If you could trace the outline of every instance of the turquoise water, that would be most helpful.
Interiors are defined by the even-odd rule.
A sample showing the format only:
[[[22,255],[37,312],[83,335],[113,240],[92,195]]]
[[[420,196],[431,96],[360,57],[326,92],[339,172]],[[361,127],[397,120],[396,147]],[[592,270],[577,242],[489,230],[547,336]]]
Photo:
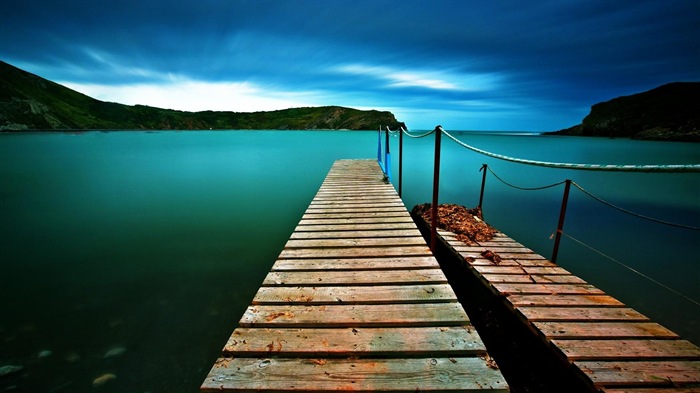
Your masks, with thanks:
[[[0,379],[0,390],[73,392],[94,391],[92,380],[108,373],[117,376],[99,389],[116,392],[191,392],[198,387],[336,158],[376,158],[376,132],[222,131],[216,132],[134,132],[0,135],[0,365],[19,365],[22,371]],[[506,180],[521,186],[534,187],[570,178],[602,198],[639,213],[694,226],[700,226],[700,174],[679,175],[595,173],[521,166],[480,156],[444,140],[440,201],[474,206],[478,203],[481,163],[485,163]],[[700,300],[700,270],[698,266],[699,232],[672,228],[628,217],[598,203],[573,189],[564,231],[690,296]],[[459,138],[482,148],[504,154],[555,161],[618,163],[700,163],[700,150],[697,144],[660,143],[622,140],[464,133]],[[700,343],[699,307],[565,239],[560,252],[560,264],[696,343]],[[550,256],[563,187],[536,192],[512,190],[489,175],[483,208],[487,221],[536,251]],[[404,200],[408,207],[431,200],[433,139],[404,140]],[[397,138],[391,138],[395,184],[398,167]]]

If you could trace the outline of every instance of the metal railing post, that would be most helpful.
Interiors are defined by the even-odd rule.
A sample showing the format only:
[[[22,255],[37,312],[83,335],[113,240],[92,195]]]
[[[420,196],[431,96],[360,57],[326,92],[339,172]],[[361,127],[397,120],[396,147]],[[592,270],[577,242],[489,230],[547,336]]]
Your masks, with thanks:
[[[390,143],[390,131],[388,125],[386,128],[385,148],[385,152],[384,165],[386,173],[386,177],[388,180],[388,182],[391,182],[391,166]]]
[[[403,132],[404,130],[401,126],[399,129],[399,146],[398,169],[398,194],[401,199],[402,196],[402,167],[403,145]]]
[[[551,262],[556,264],[561,237],[568,202],[568,198],[571,184],[571,180],[567,179],[565,182],[565,187],[562,202],[558,225],[556,233],[554,247]]]
[[[481,188],[480,193],[480,197],[479,201],[478,208],[481,213],[482,217],[481,217],[483,220],[483,209],[482,209],[484,193],[485,187],[486,175],[488,167],[487,164],[484,163],[479,171],[483,171]]]
[[[433,191],[432,195],[431,216],[431,228],[430,247],[433,252],[436,252],[437,240],[438,210],[438,194],[439,186],[440,164],[441,138],[442,128],[439,124],[435,129],[436,136],[435,143],[434,172]]]

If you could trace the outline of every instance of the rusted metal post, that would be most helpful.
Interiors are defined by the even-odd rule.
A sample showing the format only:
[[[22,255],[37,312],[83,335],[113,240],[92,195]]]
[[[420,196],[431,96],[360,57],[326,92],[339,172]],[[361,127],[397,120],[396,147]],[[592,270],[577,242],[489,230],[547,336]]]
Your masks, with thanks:
[[[390,131],[388,126],[386,127],[385,150],[385,154],[384,163],[386,178],[390,184],[391,180],[391,166],[390,143]]]
[[[436,252],[437,240],[438,210],[438,194],[439,186],[440,164],[441,138],[442,128],[439,124],[435,129],[436,138],[435,141],[434,174],[432,199],[431,212],[431,230],[430,247],[433,252]]]
[[[568,202],[568,198],[571,184],[571,180],[567,179],[565,183],[565,187],[562,202],[558,225],[556,233],[554,246],[553,253],[551,260],[552,263],[556,263],[559,249],[561,236]]]
[[[398,174],[398,194],[401,199],[402,196],[402,168],[403,136],[403,132],[404,130],[401,126],[399,129],[399,141]]]
[[[483,171],[481,188],[480,193],[480,197],[479,201],[478,208],[481,213],[482,217],[481,217],[483,220],[483,208],[482,210],[484,192],[485,188],[486,175],[488,167],[487,164],[484,163],[479,171]]]

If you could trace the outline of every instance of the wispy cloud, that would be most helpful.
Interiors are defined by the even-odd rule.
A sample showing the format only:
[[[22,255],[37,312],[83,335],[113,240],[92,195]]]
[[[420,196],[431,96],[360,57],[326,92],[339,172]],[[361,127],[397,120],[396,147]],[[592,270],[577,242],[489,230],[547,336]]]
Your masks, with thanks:
[[[475,91],[490,90],[495,88],[497,83],[500,78],[494,74],[465,74],[446,71],[428,70],[407,70],[385,66],[380,66],[360,64],[349,64],[335,67],[334,71],[344,74],[367,76],[385,81],[386,87],[395,88],[421,88],[437,90],[466,91]]]

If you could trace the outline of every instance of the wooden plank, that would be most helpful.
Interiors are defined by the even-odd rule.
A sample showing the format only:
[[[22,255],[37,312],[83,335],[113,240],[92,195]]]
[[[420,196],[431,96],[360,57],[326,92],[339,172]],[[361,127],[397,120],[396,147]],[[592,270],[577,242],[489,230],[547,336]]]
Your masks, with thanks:
[[[558,275],[568,275],[572,274],[560,267],[544,266],[532,266],[510,265],[496,265],[491,264],[487,265],[475,265],[473,266],[476,271],[482,274],[535,274]]]
[[[252,304],[292,304],[296,303],[311,304],[363,304],[420,303],[456,302],[457,299],[449,284],[439,284],[435,285],[386,285],[369,287],[365,286],[301,287],[261,287],[253,300]]]
[[[358,247],[336,248],[325,249],[321,248],[301,249],[284,249],[281,253],[279,257],[284,259],[295,258],[355,258],[359,256],[366,257],[385,257],[408,256],[426,256],[431,255],[428,246],[402,246],[380,247]]]
[[[426,284],[435,284],[448,283],[443,271],[438,268],[434,269],[389,270],[383,271],[379,274],[370,273],[363,271],[329,271],[325,272],[319,271],[275,271],[268,273],[262,285],[267,286],[273,285],[302,286],[357,285],[380,285],[401,284],[405,285]]]
[[[336,223],[319,224],[313,225],[300,224],[295,228],[295,232],[301,232],[344,231],[382,230],[405,229],[415,229],[415,224],[411,222],[398,222],[396,223],[356,223],[352,224]]]
[[[589,378],[598,386],[657,386],[680,387],[684,384],[700,383],[700,361],[621,361],[611,362],[589,361],[578,361],[573,363]]]
[[[414,237],[385,237],[363,238],[341,238],[319,239],[291,239],[285,244],[285,248],[320,248],[343,247],[375,247],[398,246],[419,246],[426,247],[426,243],[424,239],[418,235]]]
[[[569,360],[637,360],[660,359],[687,359],[700,358],[700,348],[685,340],[660,340],[656,339],[634,340],[566,340],[556,339],[551,342],[566,355]]]
[[[310,232],[312,231],[296,232],[292,233],[290,239],[298,240],[299,239],[333,239],[348,238],[352,239],[367,238],[407,237],[420,237],[421,235],[417,229],[385,229],[383,230],[358,230],[336,231],[320,231]]]
[[[649,337],[659,339],[677,339],[680,337],[675,333],[656,323],[650,322],[534,322],[535,327],[548,338],[553,339],[594,339],[598,338],[619,339],[625,339]]]
[[[468,323],[469,319],[459,303],[436,303],[434,304],[402,304],[380,305],[335,305],[307,306],[297,305],[281,306],[277,305],[271,306],[262,305],[248,307],[240,321],[238,326],[247,327],[347,327],[379,327],[408,326],[418,327],[427,326],[458,326]]]
[[[503,294],[507,296],[514,294],[596,294],[605,294],[601,290],[591,285],[557,284],[513,283],[491,283],[491,285]]]
[[[590,306],[613,307],[624,307],[623,303],[612,297],[607,295],[568,295],[556,294],[534,295],[521,295],[515,294],[508,297],[508,301],[515,306]]]
[[[202,386],[202,392],[217,392],[221,390],[234,389],[271,392],[290,391],[319,391],[328,392],[337,390],[368,391],[409,391],[474,392],[486,390],[493,392],[508,392],[507,385],[499,370],[490,369],[485,360],[478,357],[458,357],[450,358],[430,357],[432,358],[404,359],[296,359],[274,358],[267,359],[247,358],[218,359]]]
[[[390,223],[414,223],[409,215],[401,215],[403,216],[391,217],[369,217],[347,218],[340,218],[332,219],[328,218],[324,219],[302,219],[298,225],[317,225],[340,224],[344,225],[351,224],[367,224]]]
[[[283,355],[287,357],[354,357],[371,356],[375,357],[426,356],[434,357],[461,356],[476,356],[485,355],[486,349],[475,329],[468,325],[455,327],[391,328],[350,328],[304,329],[285,328],[281,329],[257,329],[239,328],[235,330],[227,342],[223,352],[225,357]]]
[[[586,282],[576,276],[570,275],[536,275],[522,274],[518,275],[514,274],[483,274],[483,277],[490,282],[495,283],[553,283],[557,284],[561,283],[580,284],[586,284]]]
[[[647,317],[633,309],[624,307],[613,307],[609,308],[595,307],[517,307],[518,311],[531,322],[554,321],[584,322],[603,321],[648,321]]]
[[[403,257],[343,258],[309,259],[278,259],[272,267],[272,271],[309,270],[323,271],[342,270],[383,270],[436,268],[440,266],[432,256],[406,256]]]
[[[399,211],[377,212],[368,212],[346,213],[307,213],[302,216],[302,221],[325,220],[350,219],[370,218],[374,220],[377,219],[381,221],[394,218],[407,218],[412,220],[409,214],[404,210],[403,212]]]

